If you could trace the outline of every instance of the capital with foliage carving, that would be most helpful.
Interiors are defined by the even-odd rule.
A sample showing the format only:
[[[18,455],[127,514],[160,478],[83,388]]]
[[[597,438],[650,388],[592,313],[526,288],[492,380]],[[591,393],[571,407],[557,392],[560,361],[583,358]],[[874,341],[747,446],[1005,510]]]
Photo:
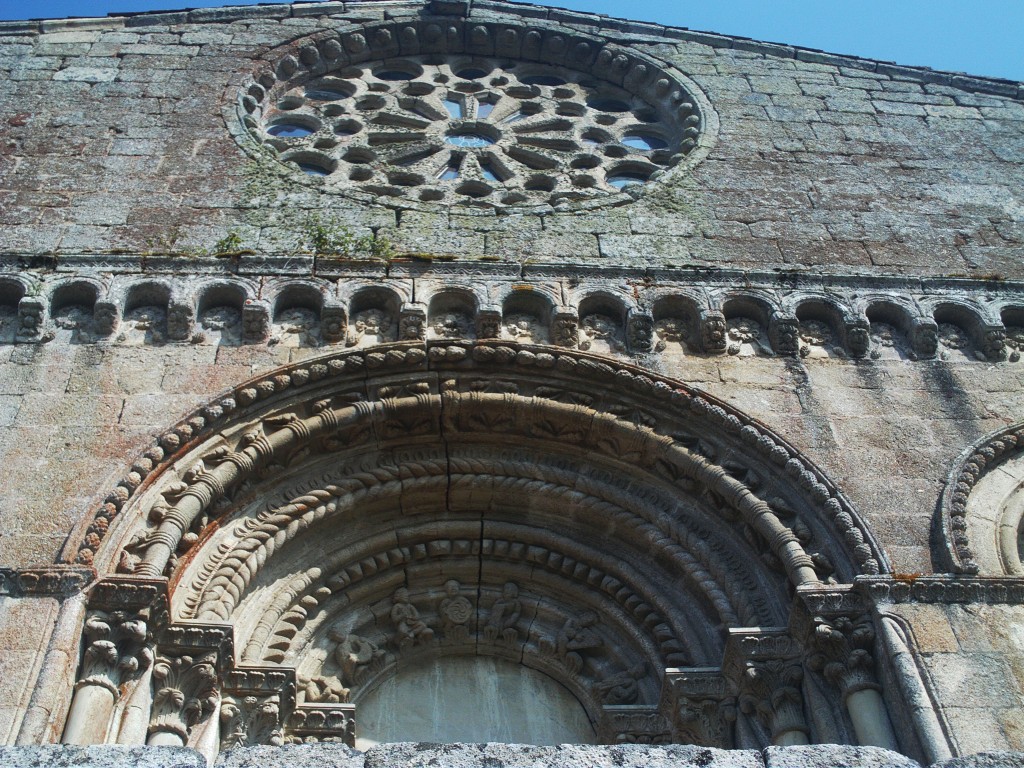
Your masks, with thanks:
[[[216,654],[211,652],[196,656],[186,655],[170,657],[161,655],[157,659],[153,671],[154,700],[149,735],[160,732],[169,732],[179,737],[183,745],[187,743],[189,734],[194,726],[213,712],[219,700],[218,679],[216,668]]]
[[[148,668],[153,662],[153,652],[150,645],[151,638],[147,623],[139,614],[122,611],[92,611],[87,617],[84,626],[86,643],[80,677],[75,689],[91,685],[97,685],[110,691],[116,699],[121,694],[121,686]]]
[[[858,617],[841,616],[826,618],[819,616],[814,617],[810,643],[811,649],[807,660],[809,668],[820,673],[831,683],[839,688],[845,697],[857,691],[869,688],[881,689],[874,677],[874,659],[872,654],[875,640],[875,632],[870,616],[865,615]]]
[[[803,700],[801,689],[803,670],[801,663],[795,659],[768,659],[745,662],[738,684],[740,689],[739,705],[744,714],[756,716],[775,742],[781,734],[797,731],[809,734],[809,729],[803,711]]]

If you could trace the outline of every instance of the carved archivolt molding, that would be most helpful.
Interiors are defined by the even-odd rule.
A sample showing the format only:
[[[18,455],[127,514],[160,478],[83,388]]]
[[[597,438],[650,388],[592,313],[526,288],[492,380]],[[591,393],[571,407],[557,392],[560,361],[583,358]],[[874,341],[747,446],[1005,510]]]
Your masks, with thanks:
[[[853,509],[821,472],[763,425],[676,381],[579,351],[501,343],[427,341],[340,352],[278,369],[239,385],[159,437],[100,506],[71,555],[75,562],[131,578],[170,578],[168,620],[180,628],[192,622],[229,626],[238,650],[232,669],[288,670],[290,693],[223,686],[219,719],[223,743],[352,737],[359,698],[409,665],[448,655],[494,655],[535,668],[574,691],[603,739],[658,740],[706,729],[709,743],[727,738],[699,720],[706,703],[690,702],[685,723],[663,711],[666,670],[720,665],[726,628],[787,625],[793,587],[814,588],[888,570],[884,558]],[[185,740],[214,704],[206,685],[209,667],[200,665],[192,690],[166,683],[150,727],[154,738]],[[190,673],[205,649],[161,650],[154,676],[170,679],[176,664]],[[775,679],[763,671],[748,674],[762,685],[739,702],[749,710]]]
[[[952,469],[940,503],[940,518],[943,534],[954,572],[967,574],[1000,575],[1024,575],[1021,559],[1019,538],[1024,505],[1024,475],[1018,461],[1024,452],[1024,423],[1017,423],[987,436],[963,452]]]
[[[444,428],[499,437],[506,444],[524,417],[544,411],[527,425],[523,439],[558,446],[575,439],[586,440],[594,449],[682,486],[683,490],[707,489],[720,507],[730,508],[768,540],[794,584],[816,579],[813,563],[798,540],[804,534],[778,522],[800,511],[803,525],[818,528],[833,544],[829,554],[846,560],[832,565],[847,572],[843,577],[886,570],[883,556],[856,512],[826,477],[792,447],[758,423],[702,392],[622,363],[573,351],[499,343],[386,344],[372,351],[341,352],[283,368],[253,379],[190,415],[143,453],[95,512],[69,559],[109,571],[119,554],[104,546],[110,526],[127,512],[140,519],[156,506],[158,515],[169,514],[146,548],[149,565],[143,572],[160,571],[200,513],[216,513],[212,502],[259,473],[272,473],[320,440],[348,442],[370,429],[378,445],[408,444],[414,435],[438,435]],[[792,500],[778,499],[775,510],[751,489],[772,479]],[[486,389],[517,387],[520,380],[529,397]],[[805,510],[788,510],[788,504],[805,505]],[[120,536],[132,533],[121,525]]]

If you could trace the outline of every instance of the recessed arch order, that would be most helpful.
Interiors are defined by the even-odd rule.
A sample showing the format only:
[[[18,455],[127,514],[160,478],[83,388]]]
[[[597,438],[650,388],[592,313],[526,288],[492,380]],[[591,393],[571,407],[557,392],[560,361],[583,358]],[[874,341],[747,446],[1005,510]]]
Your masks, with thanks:
[[[160,436],[69,543],[66,559],[127,578],[168,579],[169,623],[229,626],[234,648],[228,667],[288,670],[294,691],[276,705],[284,713],[274,740],[305,732],[293,720],[340,707],[350,716],[362,696],[411,665],[448,656],[493,656],[530,667],[559,682],[580,701],[601,740],[630,738],[625,718],[647,714],[645,740],[679,739],[666,682],[681,670],[719,670],[738,629],[788,626],[795,589],[852,583],[855,576],[889,571],[883,554],[846,498],[810,461],[763,425],[698,390],[617,361],[575,351],[497,342],[410,342],[332,353],[270,372],[239,385]],[[762,723],[720,744],[778,739],[782,733],[814,730],[751,711]],[[220,739],[238,733],[239,703],[225,694]]]

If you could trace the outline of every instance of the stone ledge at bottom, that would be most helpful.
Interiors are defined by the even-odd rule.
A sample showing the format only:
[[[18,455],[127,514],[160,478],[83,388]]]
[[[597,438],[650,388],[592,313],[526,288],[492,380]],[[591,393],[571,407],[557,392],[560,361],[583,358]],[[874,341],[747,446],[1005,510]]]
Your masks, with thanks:
[[[106,745],[85,746],[65,745],[44,745],[40,746],[0,746],[0,765],[4,768],[207,768],[207,762],[204,756],[193,750],[181,747],[162,747]]]
[[[897,753],[878,748],[837,745],[771,747],[761,752],[753,750],[720,750],[687,745],[626,745],[604,746],[582,745],[536,746],[497,743],[477,744],[390,743],[376,746],[362,753],[340,744],[324,743],[272,747],[264,746],[237,748],[224,752],[216,759],[215,768],[922,768],[918,763]],[[36,746],[0,747],[0,765],[4,768],[208,768],[205,757],[187,748],[157,747],[44,745]],[[1024,752],[990,752],[956,758],[936,764],[929,768],[1024,768]]]

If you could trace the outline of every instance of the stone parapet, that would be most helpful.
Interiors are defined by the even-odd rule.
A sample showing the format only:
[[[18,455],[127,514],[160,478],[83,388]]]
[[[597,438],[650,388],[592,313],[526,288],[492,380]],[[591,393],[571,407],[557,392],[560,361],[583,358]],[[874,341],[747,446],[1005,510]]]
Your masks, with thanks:
[[[586,765],[595,768],[783,768],[922,768],[918,762],[894,752],[878,748],[841,745],[822,745],[791,747],[771,747],[761,752],[753,750],[720,750],[687,745],[626,745],[604,746],[582,745],[537,746],[509,744],[435,744],[410,742],[378,745],[363,753],[337,743],[238,748],[222,753],[215,762],[216,768],[411,768],[415,766],[438,765],[447,768],[557,768]],[[69,768],[77,765],[92,768],[206,768],[205,757],[187,748],[106,746],[45,746],[41,747],[0,747],[0,761],[10,768]],[[1024,765],[1024,754],[1015,752],[990,752],[967,756],[935,764],[930,768],[1019,768]]]

